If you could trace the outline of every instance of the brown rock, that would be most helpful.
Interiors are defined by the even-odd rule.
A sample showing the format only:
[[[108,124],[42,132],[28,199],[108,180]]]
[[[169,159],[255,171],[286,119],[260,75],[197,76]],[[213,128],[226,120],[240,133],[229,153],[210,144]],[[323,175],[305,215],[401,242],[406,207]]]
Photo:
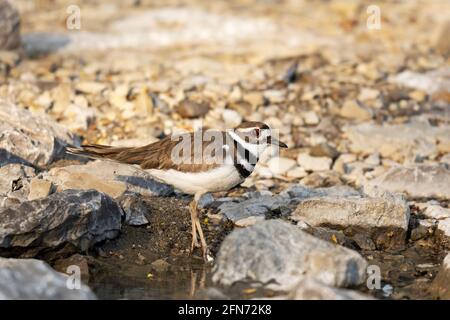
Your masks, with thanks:
[[[175,110],[181,117],[186,118],[198,118],[203,116],[209,111],[209,107],[208,105],[203,103],[199,103],[189,100],[184,100],[178,104],[175,109]]]
[[[28,196],[28,200],[33,200],[47,197],[51,192],[52,190],[52,183],[49,181],[42,179],[37,178],[33,178],[30,182],[30,192]]]

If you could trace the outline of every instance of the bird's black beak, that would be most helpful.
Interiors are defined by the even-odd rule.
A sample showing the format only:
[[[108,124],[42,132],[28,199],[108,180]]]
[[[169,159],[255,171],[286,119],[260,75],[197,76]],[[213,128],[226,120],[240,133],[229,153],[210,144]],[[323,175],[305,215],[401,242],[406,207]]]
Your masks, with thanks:
[[[269,137],[268,140],[269,144],[278,146],[282,148],[288,148],[288,146],[284,143],[272,137]]]

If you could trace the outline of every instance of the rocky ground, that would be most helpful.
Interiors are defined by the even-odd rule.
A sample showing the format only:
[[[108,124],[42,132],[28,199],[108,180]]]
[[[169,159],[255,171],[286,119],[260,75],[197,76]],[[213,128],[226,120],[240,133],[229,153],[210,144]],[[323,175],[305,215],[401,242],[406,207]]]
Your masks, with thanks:
[[[192,0],[174,1],[76,1],[77,8],[62,0],[16,1],[17,11],[4,0],[0,0],[0,252],[0,298],[208,298],[353,299],[448,299],[450,283],[450,82],[448,1],[376,1],[381,11],[381,29],[368,30],[368,1],[280,1],[234,0],[225,2]],[[269,151],[243,185],[226,193],[208,194],[201,199],[203,229],[215,260],[205,265],[198,253],[189,256],[190,223],[187,205],[190,200],[138,168],[104,161],[90,161],[65,154],[64,147],[85,142],[126,146],[143,145],[180,131],[200,128],[233,128],[245,120],[263,121],[280,132],[280,139],[290,146],[279,155]],[[67,290],[66,282],[68,266],[79,265],[84,285],[78,290]],[[370,287],[371,270],[380,270],[380,286]],[[78,30],[76,13],[82,14]]]

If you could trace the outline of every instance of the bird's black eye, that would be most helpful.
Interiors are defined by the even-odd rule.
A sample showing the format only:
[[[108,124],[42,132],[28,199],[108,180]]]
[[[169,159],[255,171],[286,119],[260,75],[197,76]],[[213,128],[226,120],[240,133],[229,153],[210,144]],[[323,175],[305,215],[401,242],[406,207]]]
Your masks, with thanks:
[[[255,132],[256,137],[259,137],[260,135],[260,130],[261,129],[257,128],[254,130]]]

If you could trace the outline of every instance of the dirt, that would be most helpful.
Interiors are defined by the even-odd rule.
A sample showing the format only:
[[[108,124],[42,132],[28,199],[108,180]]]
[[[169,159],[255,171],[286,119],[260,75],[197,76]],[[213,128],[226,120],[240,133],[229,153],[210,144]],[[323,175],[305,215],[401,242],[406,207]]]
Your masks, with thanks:
[[[164,198],[152,197],[143,199],[148,206],[148,212],[146,216],[149,222],[147,226],[136,227],[124,225],[121,234],[118,238],[106,242],[97,248],[97,252],[90,264],[91,280],[89,284],[99,298],[104,299],[130,298],[143,299],[192,298],[198,290],[210,284],[210,265],[203,262],[200,249],[196,249],[192,255],[190,254],[191,234],[191,228],[190,215],[188,210],[189,198],[170,197]],[[221,242],[230,229],[228,223],[214,224],[203,218],[202,225],[211,252],[214,257]]]

